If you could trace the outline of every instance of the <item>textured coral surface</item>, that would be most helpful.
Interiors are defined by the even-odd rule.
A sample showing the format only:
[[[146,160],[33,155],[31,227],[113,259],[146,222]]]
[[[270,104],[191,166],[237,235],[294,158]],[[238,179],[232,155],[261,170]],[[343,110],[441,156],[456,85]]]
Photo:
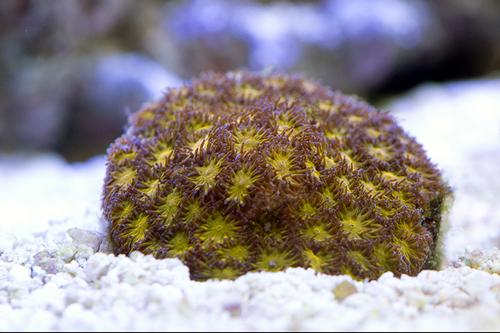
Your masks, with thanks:
[[[160,257],[178,257],[189,266],[192,279],[234,278],[250,271],[276,271],[291,267],[309,267],[328,274],[349,274],[357,278],[377,278],[385,271],[415,275],[424,268],[437,266],[436,248],[444,200],[448,192],[439,172],[426,156],[421,146],[401,129],[390,116],[354,98],[332,91],[313,82],[290,76],[230,73],[205,75],[188,86],[168,91],[164,98],[131,116],[129,129],[109,149],[103,200],[104,213],[110,224],[111,239],[116,253],[128,253],[137,250]]]

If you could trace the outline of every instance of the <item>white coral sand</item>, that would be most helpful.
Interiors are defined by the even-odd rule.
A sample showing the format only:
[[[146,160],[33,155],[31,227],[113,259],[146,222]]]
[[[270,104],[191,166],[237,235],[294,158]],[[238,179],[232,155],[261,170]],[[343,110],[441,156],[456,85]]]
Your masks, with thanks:
[[[489,80],[424,87],[390,104],[401,124],[423,144],[434,162],[439,165],[455,191],[455,200],[450,213],[450,228],[445,239],[446,265],[441,271],[425,271],[415,277],[396,278],[389,272],[376,281],[356,282],[346,276],[328,276],[301,269],[292,269],[278,273],[251,273],[232,281],[195,282],[189,279],[188,270],[178,259],[158,260],[136,253],[128,257],[109,254],[100,208],[100,196],[104,170],[104,158],[98,158],[82,164],[68,165],[54,156],[26,157],[0,156],[0,330],[330,330],[499,330],[500,325],[500,208],[497,204],[500,190],[500,81]]]

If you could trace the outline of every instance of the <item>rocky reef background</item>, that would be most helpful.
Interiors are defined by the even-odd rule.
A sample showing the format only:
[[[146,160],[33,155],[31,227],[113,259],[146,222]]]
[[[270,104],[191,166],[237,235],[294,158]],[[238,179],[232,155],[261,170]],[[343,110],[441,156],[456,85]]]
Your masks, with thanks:
[[[71,161],[84,160],[96,154],[103,154],[111,141],[121,133],[127,113],[135,111],[145,102],[158,97],[167,86],[177,86],[204,71],[224,71],[245,68],[253,70],[299,72],[346,92],[359,95],[379,105],[388,97],[400,94],[423,83],[496,76],[500,66],[500,2],[492,0],[466,1],[398,0],[238,1],[221,0],[199,1],[66,0],[62,1],[4,0],[0,4],[0,153],[13,152],[55,151]]]

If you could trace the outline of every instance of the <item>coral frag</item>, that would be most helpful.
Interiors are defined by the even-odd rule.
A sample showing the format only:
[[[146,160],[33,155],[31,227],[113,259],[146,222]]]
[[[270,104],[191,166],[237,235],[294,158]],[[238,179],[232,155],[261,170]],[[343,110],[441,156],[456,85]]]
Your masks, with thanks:
[[[207,74],[189,86],[169,90],[161,101],[150,105],[131,116],[128,129],[109,149],[103,200],[104,217],[110,222],[110,236],[116,253],[129,253],[136,250],[161,258],[178,257],[189,266],[192,279],[234,278],[250,271],[276,271],[291,267],[304,267],[328,274],[348,274],[357,278],[376,278],[386,271],[414,275],[423,269],[436,267],[436,252],[444,202],[449,192],[438,171],[426,156],[421,146],[401,129],[390,116],[358,100],[299,77],[280,75],[265,75],[237,72],[225,74]]]

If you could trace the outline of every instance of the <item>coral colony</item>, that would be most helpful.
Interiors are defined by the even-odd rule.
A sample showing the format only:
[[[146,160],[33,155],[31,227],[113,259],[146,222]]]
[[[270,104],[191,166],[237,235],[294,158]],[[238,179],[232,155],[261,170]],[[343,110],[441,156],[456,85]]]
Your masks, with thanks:
[[[178,257],[188,266],[193,279],[232,279],[250,271],[277,271],[292,267],[304,267],[328,274],[348,274],[359,279],[375,279],[388,270],[400,274],[415,275],[425,268],[436,268],[439,260],[438,249],[442,211],[450,191],[420,145],[397,125],[392,117],[358,100],[296,76],[255,74],[243,72],[233,72],[225,74],[206,74],[188,86],[169,90],[161,100],[132,115],[126,133],[109,148],[103,199],[103,208],[115,253],[127,254],[136,250],[159,258]]]

